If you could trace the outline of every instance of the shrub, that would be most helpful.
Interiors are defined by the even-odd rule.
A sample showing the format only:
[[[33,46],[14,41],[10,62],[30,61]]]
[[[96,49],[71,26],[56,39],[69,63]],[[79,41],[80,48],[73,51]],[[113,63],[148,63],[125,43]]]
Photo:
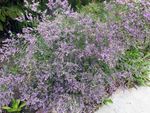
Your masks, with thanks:
[[[126,64],[135,65],[135,68],[141,68],[145,64],[141,63],[140,67],[134,61],[135,59],[131,57],[132,55],[141,59],[144,57],[138,49],[130,49],[129,47],[137,43],[144,44],[147,39],[149,40],[148,30],[147,29],[149,26],[145,24],[145,23],[149,21],[147,17],[145,18],[143,14],[148,8],[148,3],[144,2],[136,4],[128,4],[131,9],[126,14],[121,17],[123,21],[116,23],[113,21],[109,21],[105,23],[91,19],[88,15],[86,16],[69,10],[68,7],[67,2],[60,2],[56,1],[55,3],[49,2],[48,6],[52,11],[52,15],[43,15],[41,19],[37,20],[37,26],[30,28],[31,27],[24,28],[22,34],[17,34],[17,39],[6,39],[4,46],[0,50],[3,55],[2,59],[5,63],[0,71],[0,106],[8,105],[12,99],[19,99],[26,102],[28,113],[38,112],[47,113],[51,112],[66,113],[90,113],[94,112],[97,106],[111,100],[107,99],[118,87],[123,87],[128,86],[127,81],[132,81],[137,84],[136,77],[141,78],[142,74],[136,76],[134,68],[125,67]],[[138,35],[134,35],[130,30],[126,29],[126,25],[132,25],[127,27],[129,28],[135,26],[139,30]],[[125,21],[125,18],[129,18],[132,13],[138,15],[132,20]],[[132,6],[133,5],[140,7],[144,5],[144,8],[143,12],[137,12],[137,8]],[[123,54],[123,60],[119,61],[120,57],[119,54]],[[122,67],[120,69],[116,68],[120,62]],[[142,17],[142,22],[138,23],[138,22]],[[144,73],[140,70],[136,73]],[[144,23],[145,27],[139,26]],[[144,81],[145,83],[145,76]]]
[[[10,20],[10,19],[14,19],[19,16],[20,16],[21,10],[21,5],[20,7],[21,3],[22,2],[24,2],[22,0],[18,0],[14,2],[9,0],[5,1],[1,1],[0,4],[1,5],[0,10],[0,31],[4,31],[3,30],[8,28],[5,27],[9,27],[7,25]]]
[[[1,82],[1,85],[3,85],[7,88],[12,87],[11,91],[15,96],[18,90],[18,98],[24,100],[31,109],[37,110],[41,108],[45,111],[60,112],[58,111],[67,112],[82,112],[80,111],[90,112],[98,104],[102,103],[102,99],[109,95],[108,91],[114,90],[117,86],[113,86],[111,90],[110,88],[111,80],[107,80],[107,84],[105,84],[105,76],[112,80],[111,73],[109,65],[105,61],[102,57],[103,49],[108,47],[104,45],[99,46],[102,40],[99,36],[95,37],[99,33],[95,30],[101,29],[90,18],[86,18],[75,13],[69,15],[61,14],[55,16],[57,17],[53,20],[46,20],[38,25],[38,27],[30,31],[30,29],[26,29],[26,33],[22,36],[24,39],[25,49],[24,53],[20,53],[19,51],[23,52],[23,51],[19,49],[17,55],[20,54],[24,54],[24,56],[19,57],[13,56],[7,66],[13,61],[11,66],[7,67],[8,71],[4,69],[2,72],[6,72],[7,74],[3,73],[1,81],[5,81],[8,83],[7,79],[15,81],[7,85],[5,82]],[[8,98],[8,102],[11,97],[6,97],[11,95],[6,95],[2,98]],[[2,101],[1,104],[9,104],[4,101]],[[14,92],[14,87],[16,87],[17,91]],[[106,87],[109,89],[105,91]],[[101,63],[103,64],[101,69]],[[17,80],[17,78],[20,79],[22,80]],[[18,83],[13,83],[16,81]]]

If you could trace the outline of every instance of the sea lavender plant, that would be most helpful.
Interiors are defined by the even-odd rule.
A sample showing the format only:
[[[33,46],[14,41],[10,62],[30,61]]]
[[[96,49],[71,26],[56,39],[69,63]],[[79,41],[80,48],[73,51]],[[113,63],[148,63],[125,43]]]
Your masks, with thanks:
[[[124,52],[128,47],[126,43],[126,38],[125,31],[120,32],[123,28],[124,24],[117,24],[112,22],[104,23],[99,22],[95,21],[89,17],[72,11],[62,5],[63,4],[67,4],[66,1],[62,2],[57,2],[53,3],[50,0],[48,6],[52,11],[54,7],[53,16],[44,15],[42,19],[37,19],[38,22],[37,27],[29,28],[24,28],[22,34],[18,34],[16,39],[17,44],[8,47],[11,47],[8,56],[5,52],[5,48],[0,49],[3,51],[4,59],[7,58],[10,60],[6,59],[5,63],[0,71],[0,101],[0,106],[8,105],[12,99],[20,99],[21,101],[25,101],[29,112],[46,113],[92,113],[98,105],[103,103],[103,100],[111,95],[118,87],[126,85],[126,80],[128,79],[132,80],[133,78],[131,72],[127,70],[116,71],[114,68],[116,67],[117,63],[118,56],[120,52]],[[15,48],[16,51],[11,54],[11,50]],[[55,8],[55,5],[59,7],[61,8]],[[17,67],[13,69],[9,67]],[[141,38],[140,35],[137,39]],[[6,45],[10,45],[7,42]],[[128,13],[125,17],[129,15]],[[127,31],[128,35],[130,33]],[[147,31],[145,35],[147,36]]]

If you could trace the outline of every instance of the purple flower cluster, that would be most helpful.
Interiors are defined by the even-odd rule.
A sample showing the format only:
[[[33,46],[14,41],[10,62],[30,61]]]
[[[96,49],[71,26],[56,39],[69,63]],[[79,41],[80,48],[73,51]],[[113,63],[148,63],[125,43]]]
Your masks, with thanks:
[[[133,4],[135,3],[131,3],[127,4],[129,8],[129,10],[127,14],[123,16],[123,24],[122,24],[125,30],[129,35],[130,36],[136,38],[143,39],[147,37],[147,38],[149,37],[149,33],[150,33],[148,29],[150,28],[148,13],[149,11],[150,13],[150,4],[149,4],[150,2],[147,1],[147,2],[142,3],[136,6],[136,5]]]
[[[18,39],[16,41],[12,40],[6,40],[6,45],[0,51],[3,55],[4,58],[10,58],[2,68],[0,71],[0,107],[9,104],[12,98],[19,98],[27,103],[27,107],[32,111],[39,113],[92,113],[98,105],[102,103],[104,99],[108,97],[120,86],[125,86],[126,79],[132,79],[132,74],[129,72],[117,72],[112,69],[116,66],[116,64],[119,54],[128,48],[127,43],[127,37],[131,36],[131,40],[134,37],[142,39],[148,36],[149,30],[145,31],[142,20],[149,21],[147,13],[137,12],[136,8],[132,7],[127,15],[123,15],[123,21],[119,25],[113,22],[103,23],[92,20],[90,17],[81,15],[66,8],[68,2],[64,1],[59,3],[59,0],[54,3],[50,0],[49,1],[48,6],[51,10],[59,6],[66,9],[61,14],[58,10],[54,11],[53,19],[46,16],[39,23],[37,27],[33,28],[24,28],[23,33],[17,35]],[[144,11],[148,10],[147,3],[139,4],[146,6]],[[145,18],[141,20],[142,13]]]
[[[0,48],[0,55],[1,53],[0,61],[8,60],[9,58],[9,56],[11,56],[15,54],[18,50],[16,46],[15,46],[17,43],[18,42],[14,39],[7,39],[2,42],[3,44],[2,48]]]

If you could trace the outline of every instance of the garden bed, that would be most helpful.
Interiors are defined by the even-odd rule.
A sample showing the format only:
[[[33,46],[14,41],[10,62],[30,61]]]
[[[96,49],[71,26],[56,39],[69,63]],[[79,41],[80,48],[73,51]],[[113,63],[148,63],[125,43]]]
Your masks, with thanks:
[[[134,2],[123,4],[116,2],[92,3],[86,6],[81,7],[75,11],[71,10],[67,1],[61,1],[57,0],[53,2],[50,0],[47,5],[48,10],[44,11],[40,11],[34,7],[39,5],[35,2],[32,4],[26,4],[26,7],[35,12],[38,12],[38,16],[27,11],[26,14],[16,18],[19,22],[26,21],[32,26],[24,27],[21,33],[16,34],[9,32],[11,38],[3,41],[3,45],[0,49],[1,55],[1,62],[6,62],[1,65],[0,74],[0,102],[1,112],[34,113],[94,113],[100,105],[101,105],[113,102],[109,98],[118,88],[131,88],[140,85],[146,85],[149,80],[150,52],[150,38],[149,9],[150,4],[148,1]]]

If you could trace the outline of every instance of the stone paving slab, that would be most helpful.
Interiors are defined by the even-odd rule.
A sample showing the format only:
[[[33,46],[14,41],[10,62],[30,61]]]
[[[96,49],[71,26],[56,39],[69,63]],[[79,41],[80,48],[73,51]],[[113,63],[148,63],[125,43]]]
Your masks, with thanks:
[[[119,90],[112,96],[113,104],[107,105],[102,106],[99,110],[94,113],[150,113],[150,87],[140,87],[136,89],[135,88],[127,90]]]

